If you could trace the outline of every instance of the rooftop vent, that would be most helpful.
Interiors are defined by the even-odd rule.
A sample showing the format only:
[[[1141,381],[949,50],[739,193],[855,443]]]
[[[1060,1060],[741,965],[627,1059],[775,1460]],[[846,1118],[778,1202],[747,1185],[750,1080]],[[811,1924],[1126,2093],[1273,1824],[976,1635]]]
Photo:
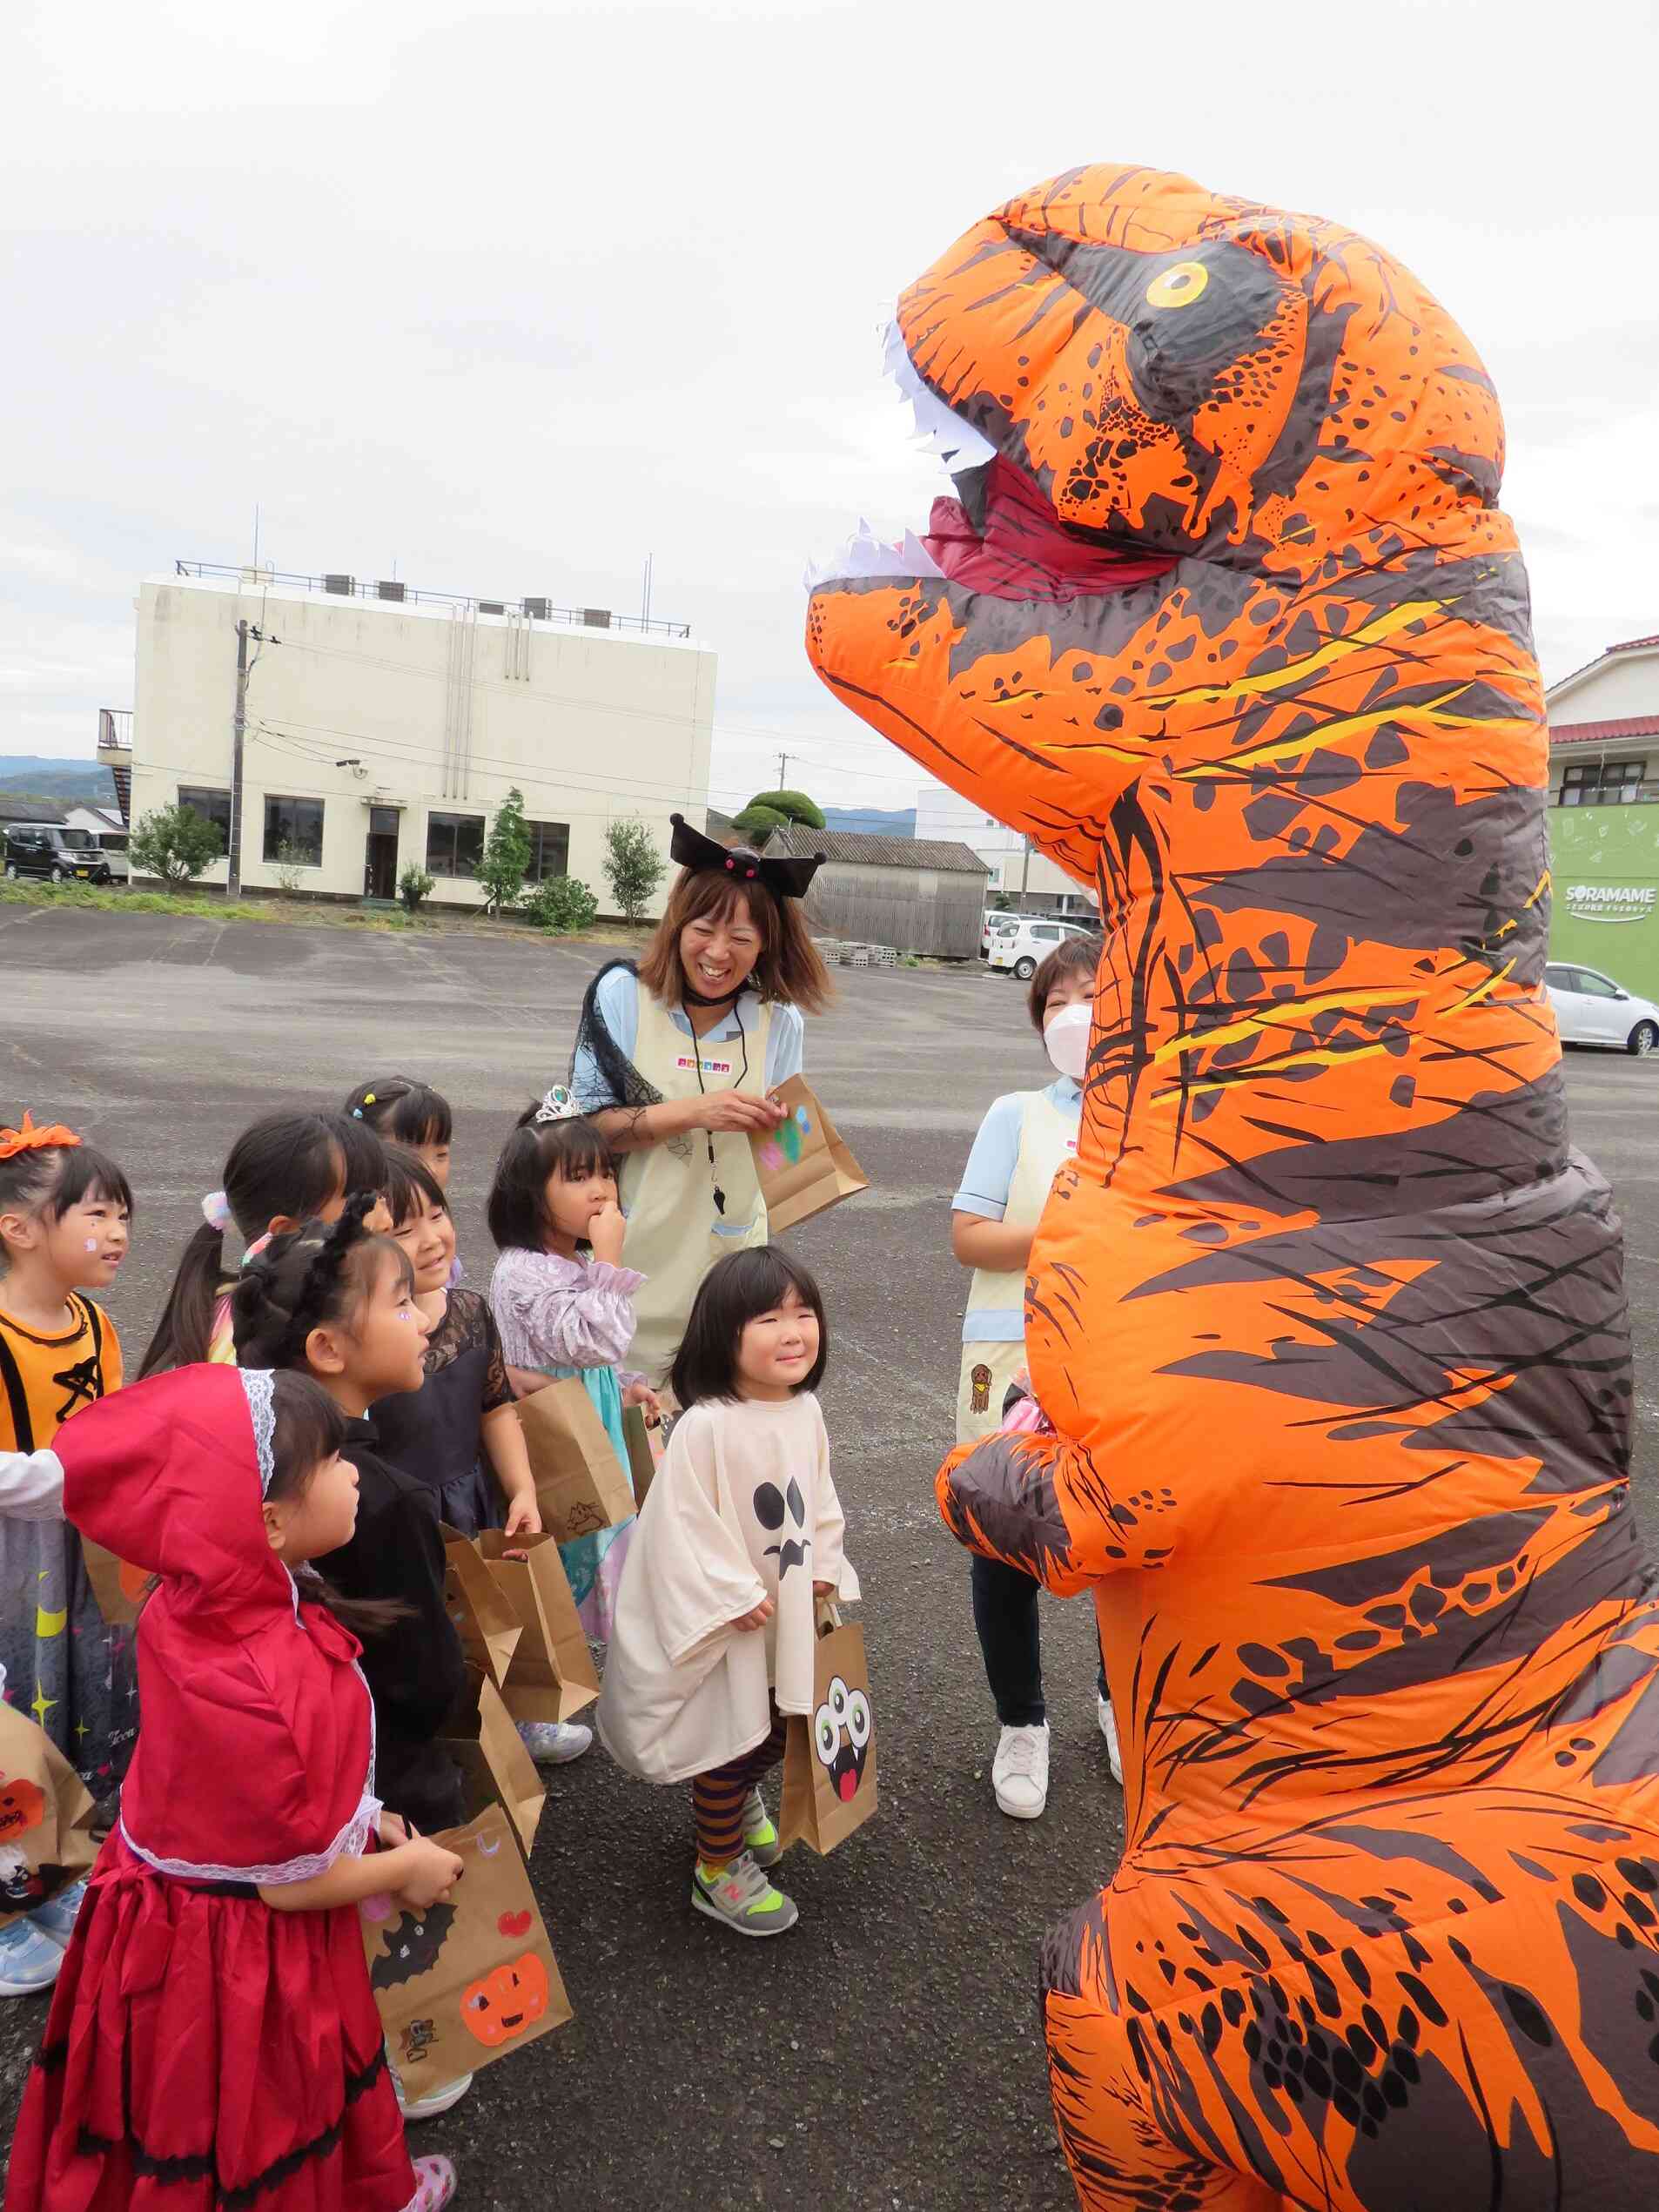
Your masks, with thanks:
[[[323,579],[325,592],[339,595],[353,595],[354,589],[354,579],[348,575],[326,574]]]
[[[530,619],[545,621],[550,619],[550,601],[545,597],[525,597],[521,602],[523,615]]]
[[[483,601],[478,602],[478,612],[484,615],[504,615],[506,610],[504,602]]]
[[[610,628],[612,620],[611,610],[605,608],[589,608],[583,609],[582,619],[585,626],[597,628]]]
[[[380,580],[376,587],[379,600],[402,603],[406,596],[406,586],[402,582]]]

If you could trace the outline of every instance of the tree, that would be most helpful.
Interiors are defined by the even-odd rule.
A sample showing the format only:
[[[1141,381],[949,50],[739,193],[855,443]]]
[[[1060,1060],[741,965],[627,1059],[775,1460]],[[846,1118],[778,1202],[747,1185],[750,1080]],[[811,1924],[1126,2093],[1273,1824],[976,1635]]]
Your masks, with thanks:
[[[757,801],[753,801],[734,817],[734,826],[751,837],[758,837],[772,830],[789,826],[789,817],[774,809]]]
[[[481,857],[474,871],[475,879],[487,891],[486,911],[500,910],[514,905],[521,896],[530,857],[531,842],[524,815],[522,793],[516,787],[509,790],[498,810]]]
[[[135,872],[160,877],[169,886],[180,886],[199,877],[211,862],[224,856],[225,847],[220,828],[189,805],[178,804],[146,813],[131,833],[129,844],[129,864]]]
[[[746,817],[758,809],[799,825],[822,830],[828,826],[822,809],[809,795],[796,790],[780,789],[756,793],[741,814],[735,818],[739,826],[747,826]],[[777,826],[776,823],[769,823],[763,826]]]
[[[538,927],[554,934],[577,933],[592,926],[598,915],[598,901],[586,884],[568,875],[546,878],[527,892],[523,904],[526,913]]]
[[[279,843],[275,861],[272,864],[280,888],[292,894],[299,889],[308,858],[306,849],[291,838],[285,838]]]
[[[666,863],[644,823],[636,818],[610,823],[606,833],[606,854],[602,866],[618,905],[626,919],[633,923],[641,919],[646,906],[666,871]]]

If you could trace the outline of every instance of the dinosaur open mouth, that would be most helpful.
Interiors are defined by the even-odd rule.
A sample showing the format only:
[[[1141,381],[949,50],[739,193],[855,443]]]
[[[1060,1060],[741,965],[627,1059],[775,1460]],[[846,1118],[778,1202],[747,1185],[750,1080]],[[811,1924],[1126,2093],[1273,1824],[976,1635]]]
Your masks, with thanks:
[[[1104,534],[1064,522],[1037,482],[922,383],[895,323],[888,328],[884,365],[913,409],[917,439],[943,461],[956,486],[956,496],[935,499],[925,534],[909,532],[897,543],[883,542],[864,521],[836,555],[807,570],[808,589],[837,581],[885,577],[938,577],[999,598],[1063,602],[1116,592],[1165,575],[1176,564],[1172,557],[1115,543]]]

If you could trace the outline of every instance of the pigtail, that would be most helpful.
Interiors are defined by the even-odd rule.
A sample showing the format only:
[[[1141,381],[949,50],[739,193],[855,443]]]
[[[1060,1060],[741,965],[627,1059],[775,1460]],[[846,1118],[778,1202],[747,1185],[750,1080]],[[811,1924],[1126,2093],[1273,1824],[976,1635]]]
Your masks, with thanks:
[[[214,1310],[223,1269],[223,1231],[205,1222],[187,1244],[159,1321],[138,1369],[138,1379],[174,1368],[205,1360],[210,1348]]]
[[[312,1329],[326,1321],[337,1303],[340,1283],[351,1253],[370,1235],[363,1225],[379,1194],[364,1190],[349,1198],[339,1220],[326,1228],[309,1225],[279,1239],[245,1264],[232,1297],[232,1335],[238,1366],[290,1369],[304,1364],[306,1342]]]

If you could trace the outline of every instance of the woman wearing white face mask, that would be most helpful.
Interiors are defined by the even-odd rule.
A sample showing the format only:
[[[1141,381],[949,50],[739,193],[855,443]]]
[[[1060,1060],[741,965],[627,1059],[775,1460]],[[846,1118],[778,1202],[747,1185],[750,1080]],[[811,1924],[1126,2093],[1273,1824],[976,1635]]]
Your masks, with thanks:
[[[1072,938],[1060,944],[1039,965],[1030,988],[1030,1014],[1058,1074],[1044,1090],[1011,1093],[997,1099],[984,1119],[953,1202],[951,1240],[955,1258],[974,1271],[964,1318],[957,1414],[958,1443],[1000,1429],[1006,1391],[1025,1366],[1023,1302],[1030,1248],[1056,1172],[1076,1151],[1098,949],[1093,938]],[[1002,1731],[991,1772],[997,1805],[1010,1817],[1035,1819],[1045,1807],[1049,1738],[1042,1682],[1037,1583],[1017,1568],[974,1556],[971,1568],[975,1622]],[[1116,1734],[1103,1671],[1098,1681],[1098,1718],[1115,1777],[1121,1780]]]

